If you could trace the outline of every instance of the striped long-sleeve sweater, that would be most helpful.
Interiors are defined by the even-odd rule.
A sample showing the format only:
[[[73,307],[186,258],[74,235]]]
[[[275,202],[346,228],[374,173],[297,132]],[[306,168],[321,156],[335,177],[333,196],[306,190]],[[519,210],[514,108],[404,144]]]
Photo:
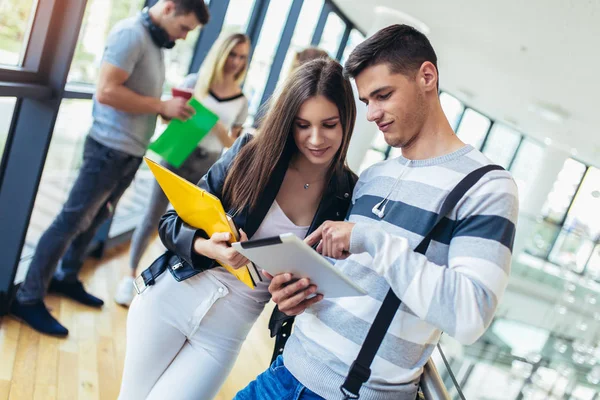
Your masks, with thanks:
[[[390,286],[402,302],[372,365],[371,377],[361,390],[361,400],[414,399],[422,369],[443,331],[465,345],[475,342],[489,325],[507,284],[518,209],[517,187],[507,171],[490,171],[470,190],[442,222],[442,226],[424,256],[413,251],[435,220],[445,198],[461,179],[470,172],[491,162],[481,153],[468,145],[455,152],[438,158],[412,161],[401,157],[376,164],[363,172],[355,188],[348,220],[356,224],[351,233],[350,258],[335,263],[337,267],[368,292],[366,296],[322,300],[297,317],[294,332],[287,343],[283,356],[285,365],[294,376],[307,387],[326,399],[342,399],[339,388],[359,350],[381,304]],[[389,195],[383,218],[374,215],[371,209]]]

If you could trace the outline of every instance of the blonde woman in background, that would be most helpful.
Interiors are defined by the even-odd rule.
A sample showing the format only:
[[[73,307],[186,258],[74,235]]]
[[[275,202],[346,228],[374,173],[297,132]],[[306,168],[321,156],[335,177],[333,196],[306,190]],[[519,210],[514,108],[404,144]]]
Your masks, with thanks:
[[[187,75],[181,88],[193,90],[195,97],[206,107],[219,116],[219,121],[184,163],[177,169],[164,161],[160,164],[193,183],[197,183],[219,157],[224,147],[230,147],[240,134],[248,113],[248,101],[242,92],[241,85],[246,75],[248,54],[250,50],[250,40],[246,35],[237,33],[225,35],[219,38],[212,47],[198,73]],[[122,279],[114,299],[120,305],[129,306],[135,294],[133,284],[139,262],[157,228],[160,218],[164,213],[168,205],[168,199],[155,181],[152,188],[150,202],[140,223],[132,236],[130,255],[131,273]]]

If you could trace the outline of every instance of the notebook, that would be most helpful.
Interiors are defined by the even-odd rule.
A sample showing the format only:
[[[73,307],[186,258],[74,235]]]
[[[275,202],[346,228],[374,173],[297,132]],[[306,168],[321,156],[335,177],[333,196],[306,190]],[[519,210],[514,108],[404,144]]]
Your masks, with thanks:
[[[232,218],[226,214],[221,202],[217,197],[184,179],[155,162],[145,157],[144,158],[151,171],[180,218],[188,224],[204,231],[210,236],[217,232],[230,232],[234,242],[239,241],[239,232]],[[221,264],[226,269],[253,290],[257,283],[262,280],[256,267],[251,263],[245,266],[235,269],[230,266]]]
[[[161,156],[166,161],[174,167],[179,168],[218,121],[219,117],[201,104],[197,99],[193,98],[188,103],[197,111],[192,117],[185,121],[173,119],[165,130],[154,142],[150,144],[149,149]]]

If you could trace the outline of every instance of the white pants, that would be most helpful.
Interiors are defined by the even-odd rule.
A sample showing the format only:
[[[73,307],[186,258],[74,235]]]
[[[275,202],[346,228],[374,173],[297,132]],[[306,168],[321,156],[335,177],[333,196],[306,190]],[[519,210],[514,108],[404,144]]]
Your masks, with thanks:
[[[252,326],[264,308],[264,304],[243,297],[230,290],[210,273],[201,273],[182,282],[177,282],[167,270],[157,279],[155,284],[135,298],[130,308],[127,323],[127,344],[122,384],[119,399],[124,400],[146,399],[209,400],[214,398],[231,370],[239,353],[241,346]]]

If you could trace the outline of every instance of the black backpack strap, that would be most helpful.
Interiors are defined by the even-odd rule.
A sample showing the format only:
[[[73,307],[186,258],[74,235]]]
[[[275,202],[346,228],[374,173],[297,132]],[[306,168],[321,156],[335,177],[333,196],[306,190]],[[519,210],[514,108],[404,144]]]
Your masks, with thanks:
[[[351,366],[345,381],[340,388],[346,399],[358,399],[361,386],[369,379],[371,372],[370,367],[401,302],[391,288],[387,294],[364,341],[357,357]],[[471,172],[461,180],[445,199],[435,222],[414,251],[424,255],[431,241],[436,228],[442,219],[453,209],[468,190],[472,187],[487,173],[494,170],[504,170],[499,165],[487,165]]]
[[[291,334],[295,316],[289,316],[279,310],[278,306],[276,306],[271,315],[268,326],[270,331],[270,336],[275,338],[275,345],[271,360],[271,364],[275,361],[278,356],[282,355],[286,342]]]

